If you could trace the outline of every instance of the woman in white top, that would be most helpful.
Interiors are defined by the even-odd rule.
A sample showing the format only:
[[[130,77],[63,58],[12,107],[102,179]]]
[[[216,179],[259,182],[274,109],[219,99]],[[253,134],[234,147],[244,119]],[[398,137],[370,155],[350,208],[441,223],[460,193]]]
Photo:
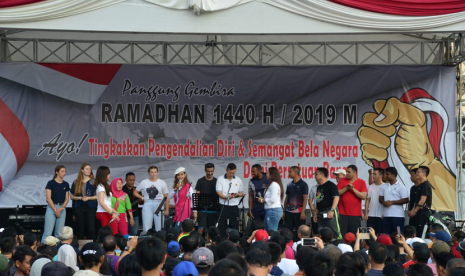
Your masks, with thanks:
[[[97,208],[96,217],[100,222],[102,227],[109,225],[111,226],[113,231],[113,235],[118,233],[117,225],[108,223],[112,220],[119,220],[119,217],[115,210],[111,206],[111,199],[112,195],[110,186],[108,183],[110,180],[110,169],[105,166],[100,166],[97,170],[96,175],[96,179],[94,182],[94,186],[96,190],[98,204]]]
[[[258,198],[259,203],[264,203],[265,207],[265,228],[267,231],[272,230],[277,231],[279,222],[283,214],[283,210],[281,204],[283,197],[283,187],[281,178],[278,169],[275,167],[270,167],[267,173],[267,178],[270,183],[266,189],[264,194],[264,198]]]
[[[173,190],[169,194],[169,199],[174,198],[175,206],[175,215],[173,221],[175,224],[175,228],[180,232],[181,224],[185,219],[189,219],[193,215],[194,223],[197,219],[197,211],[192,209],[193,206],[192,201],[192,196],[195,192],[190,183],[187,177],[187,174],[184,167],[178,167],[175,172],[175,176],[173,186]]]

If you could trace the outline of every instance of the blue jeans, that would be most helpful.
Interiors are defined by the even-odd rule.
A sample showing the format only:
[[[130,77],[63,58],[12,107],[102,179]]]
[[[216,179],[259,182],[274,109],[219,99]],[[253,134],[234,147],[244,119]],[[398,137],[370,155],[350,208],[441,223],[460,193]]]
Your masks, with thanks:
[[[137,236],[138,231],[139,227],[139,216],[135,217],[134,218],[134,226],[131,226],[129,222],[128,224],[128,234],[131,236]]]
[[[281,207],[277,207],[277,208],[266,209],[265,220],[265,228],[268,232],[268,230],[272,230],[277,231],[279,222],[281,218],[283,213],[283,209]]]
[[[54,228],[55,228],[55,237],[58,237],[58,232],[61,228],[65,226],[66,214],[66,208],[62,211],[60,216],[58,219],[55,214],[55,213],[51,207],[47,205],[47,207],[45,215],[45,222],[44,231],[41,243],[44,243],[45,239],[49,236],[51,236]],[[54,206],[58,209],[64,207],[61,205],[56,205]]]

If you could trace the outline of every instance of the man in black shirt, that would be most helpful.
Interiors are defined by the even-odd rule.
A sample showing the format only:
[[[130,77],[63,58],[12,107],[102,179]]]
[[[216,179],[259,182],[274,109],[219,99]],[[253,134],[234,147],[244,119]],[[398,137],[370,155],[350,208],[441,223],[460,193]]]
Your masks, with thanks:
[[[411,187],[410,194],[410,200],[409,204],[408,213],[410,220],[409,225],[416,227],[417,236],[420,237],[422,236],[425,224],[428,222],[430,214],[429,209],[432,203],[432,187],[427,178],[430,171],[428,167],[424,166],[420,166],[418,169],[414,169],[411,173],[416,173],[411,178],[415,185]]]
[[[129,197],[131,202],[132,208],[132,212],[134,220],[134,226],[131,226],[128,222],[128,231],[129,235],[133,236],[137,236],[139,227],[139,219],[140,209],[138,206],[139,204],[143,204],[143,201],[142,201],[136,197],[135,197],[133,193],[136,188],[135,185],[135,174],[132,172],[128,172],[125,179],[126,183],[123,187],[122,189]]]
[[[336,184],[328,180],[328,171],[325,167],[321,167],[317,169],[315,174],[315,178],[318,185],[316,193],[316,207],[312,202],[310,207],[312,211],[313,215],[313,219],[315,223],[318,223],[318,230],[325,228],[330,228],[333,232],[335,237],[340,238],[340,233],[337,213],[336,209],[339,201],[339,192]]]
[[[207,163],[205,166],[205,173],[206,175],[198,180],[195,188],[197,193],[206,194],[217,195],[216,188],[217,178],[213,177],[215,166],[211,163]],[[217,218],[217,210],[212,211],[198,210],[198,231],[203,235],[204,231],[210,226],[215,225]]]

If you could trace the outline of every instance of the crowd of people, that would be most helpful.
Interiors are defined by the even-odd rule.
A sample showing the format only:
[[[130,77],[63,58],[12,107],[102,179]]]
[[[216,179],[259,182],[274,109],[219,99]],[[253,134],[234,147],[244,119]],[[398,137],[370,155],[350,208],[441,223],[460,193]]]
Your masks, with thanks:
[[[95,178],[89,164],[82,164],[77,178],[70,186],[64,179],[67,169],[61,165],[56,167],[54,177],[46,186],[47,207],[42,238],[32,233],[18,235],[14,226],[3,231],[0,243],[0,273],[7,275],[162,275],[166,276],[229,275],[281,276],[330,275],[465,275],[465,233],[458,229],[451,234],[439,224],[428,225],[432,200],[431,184],[427,180],[430,168],[421,166],[411,171],[412,188],[409,195],[405,186],[397,180],[397,171],[394,167],[370,169],[368,183],[358,177],[358,168],[353,165],[337,170],[332,177],[325,167],[317,168],[314,175],[317,184],[311,188],[300,176],[299,166],[289,167],[290,182],[285,189],[278,168],[270,167],[265,173],[260,165],[253,165],[247,188],[236,174],[236,164],[228,164],[224,175],[214,178],[215,165],[209,162],[205,167],[205,176],[199,179],[194,187],[183,167],[176,169],[171,192],[164,180],[158,179],[158,169],[155,165],[148,168],[148,178],[137,184],[134,172],[127,173],[124,181],[120,178],[111,179],[110,169],[104,166],[98,167]],[[219,199],[219,210],[195,210],[193,202],[196,194],[206,194]],[[239,232],[239,206],[248,192],[248,227],[243,233]],[[71,198],[77,230],[65,225],[66,214],[65,209]],[[174,203],[173,224],[162,227],[163,217],[169,217],[170,202]],[[409,218],[409,224],[405,226],[405,212]],[[139,234],[140,218],[143,226]],[[365,200],[365,207],[362,211],[362,200]],[[85,245],[79,246],[79,241],[85,241]],[[364,219],[367,227],[361,227]]]

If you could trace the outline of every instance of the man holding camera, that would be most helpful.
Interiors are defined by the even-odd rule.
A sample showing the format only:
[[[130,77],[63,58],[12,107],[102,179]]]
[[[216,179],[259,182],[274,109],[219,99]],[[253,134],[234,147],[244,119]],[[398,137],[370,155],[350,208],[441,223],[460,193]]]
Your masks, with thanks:
[[[339,201],[339,193],[336,184],[328,180],[328,170],[324,167],[318,168],[315,174],[315,178],[318,185],[316,193],[316,208],[312,201],[311,205],[311,209],[313,214],[313,219],[315,223],[318,223],[318,228],[319,230],[326,227],[331,229],[336,237],[340,239],[340,235],[337,211],[336,209]]]

